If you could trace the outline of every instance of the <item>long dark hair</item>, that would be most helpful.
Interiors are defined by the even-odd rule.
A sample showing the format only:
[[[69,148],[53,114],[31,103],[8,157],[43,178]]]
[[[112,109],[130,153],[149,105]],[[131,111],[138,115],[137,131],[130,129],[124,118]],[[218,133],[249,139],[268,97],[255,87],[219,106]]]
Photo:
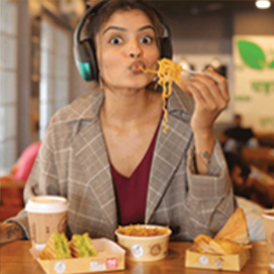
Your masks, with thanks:
[[[225,152],[224,154],[228,167],[230,174],[231,174],[235,166],[238,166],[241,170],[241,176],[245,181],[251,172],[249,165],[243,158],[236,154],[231,152]]]

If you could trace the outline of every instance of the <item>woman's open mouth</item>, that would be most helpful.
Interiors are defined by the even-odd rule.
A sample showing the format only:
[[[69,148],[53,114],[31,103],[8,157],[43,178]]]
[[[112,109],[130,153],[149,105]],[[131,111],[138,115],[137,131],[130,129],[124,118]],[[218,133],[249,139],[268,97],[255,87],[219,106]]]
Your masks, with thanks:
[[[136,73],[140,73],[143,72],[142,67],[140,66],[136,66],[132,67],[132,72]]]
[[[131,71],[132,72],[136,74],[141,73],[143,73],[143,71],[145,68],[145,66],[143,62],[138,62],[140,61],[132,63],[130,67],[129,68]]]

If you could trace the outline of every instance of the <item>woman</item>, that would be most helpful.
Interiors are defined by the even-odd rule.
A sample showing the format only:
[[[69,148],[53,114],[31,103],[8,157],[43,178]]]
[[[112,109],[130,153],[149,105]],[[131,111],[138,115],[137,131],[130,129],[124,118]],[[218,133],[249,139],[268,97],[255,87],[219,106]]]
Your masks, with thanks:
[[[192,78],[186,90],[194,98],[195,106],[193,111],[193,99],[184,92],[175,89],[167,103],[169,119],[168,133],[164,134],[161,129],[162,111],[162,102],[161,93],[155,91],[155,75],[144,73],[141,68],[157,70],[157,62],[161,56],[160,40],[164,34],[162,23],[152,7],[144,1],[122,0],[124,1],[108,1],[91,17],[89,26],[90,38],[96,49],[98,75],[101,91],[93,90],[90,95],[80,98],[54,115],[25,190],[25,200],[34,195],[61,195],[67,197],[70,205],[68,219],[68,227],[71,233],[89,232],[91,237],[108,237],[114,240],[114,232],[119,224],[142,223],[169,225],[173,230],[172,240],[190,240],[201,233],[213,235],[220,229],[234,210],[235,204],[226,166],[221,150],[213,135],[213,124],[218,115],[227,105],[229,98],[226,80],[208,68],[203,74]],[[28,238],[28,225],[25,211],[9,221],[11,226],[19,231],[13,238],[20,237],[22,229]]]

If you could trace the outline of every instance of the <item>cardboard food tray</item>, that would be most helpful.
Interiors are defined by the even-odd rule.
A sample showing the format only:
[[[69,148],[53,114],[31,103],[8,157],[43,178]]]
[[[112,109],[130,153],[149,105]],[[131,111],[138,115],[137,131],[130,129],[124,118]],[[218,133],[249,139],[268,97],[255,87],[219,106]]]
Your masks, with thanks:
[[[75,273],[84,273],[121,270],[125,269],[125,250],[112,241],[105,238],[91,240],[97,255],[93,257],[80,258],[76,258],[60,260],[43,260],[39,259],[40,250],[38,250],[33,247],[29,250],[32,255],[38,262],[47,274],[59,274],[66,273],[64,274]]]
[[[250,253],[249,249],[244,249],[241,253],[237,254],[229,255],[220,255],[204,254],[198,253],[195,249],[194,245],[193,244],[186,252],[186,257],[185,266],[188,267],[193,268],[214,269],[219,270],[240,271],[246,263],[250,258]]]

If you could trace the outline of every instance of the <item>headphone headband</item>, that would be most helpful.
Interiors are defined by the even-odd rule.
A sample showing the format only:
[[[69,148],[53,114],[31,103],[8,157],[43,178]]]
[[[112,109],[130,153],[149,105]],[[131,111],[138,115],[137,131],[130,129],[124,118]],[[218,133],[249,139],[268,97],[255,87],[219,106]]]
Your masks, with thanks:
[[[74,33],[74,58],[79,72],[82,78],[87,81],[99,80],[99,72],[97,62],[95,47],[93,39],[89,38],[85,38],[84,40],[81,40],[81,34],[87,20],[92,14],[95,14],[106,5],[111,1],[109,0],[102,0],[89,8],[81,19]],[[172,59],[172,47],[171,42],[170,31],[162,16],[158,10],[152,6],[146,6],[152,9],[160,21],[163,29],[163,37],[159,38],[160,40],[160,57]],[[143,4],[147,5],[146,3]]]
[[[95,13],[100,10],[103,6],[109,2],[109,0],[103,0],[99,2],[92,6],[88,9],[80,20],[76,29],[74,33],[74,43],[79,43],[81,38],[81,33],[83,28],[85,24],[87,19],[91,16],[92,13]]]

